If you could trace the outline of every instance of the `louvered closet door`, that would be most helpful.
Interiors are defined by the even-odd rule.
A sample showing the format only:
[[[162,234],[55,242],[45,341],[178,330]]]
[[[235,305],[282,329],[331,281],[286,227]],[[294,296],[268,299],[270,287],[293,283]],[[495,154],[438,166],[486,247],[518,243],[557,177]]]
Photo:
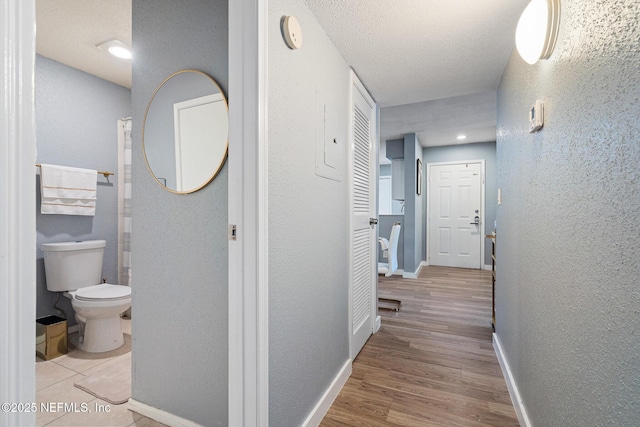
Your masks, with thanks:
[[[377,280],[376,241],[376,231],[374,226],[370,225],[370,218],[375,217],[375,104],[362,85],[352,72],[352,102],[351,157],[352,162],[351,185],[352,202],[351,207],[351,273],[350,278],[351,358],[354,359],[372,333],[375,314],[375,293]]]

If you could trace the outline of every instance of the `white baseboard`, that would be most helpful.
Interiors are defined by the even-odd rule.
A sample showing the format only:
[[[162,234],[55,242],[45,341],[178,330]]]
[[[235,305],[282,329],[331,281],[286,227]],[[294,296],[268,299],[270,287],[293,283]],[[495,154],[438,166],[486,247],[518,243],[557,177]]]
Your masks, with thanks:
[[[403,275],[402,273],[403,278],[417,279],[422,268],[422,267],[427,265],[425,261],[422,261],[419,265],[417,269],[414,273],[408,273],[403,271]]]
[[[373,334],[377,333],[381,327],[381,316],[378,315],[375,320],[374,329]]]
[[[76,323],[76,325],[70,326],[68,328],[68,335],[79,331],[79,327]]]
[[[179,417],[175,415],[151,406],[138,401],[132,398],[131,397],[128,401],[129,409],[146,417],[167,425],[171,427],[202,427],[201,425],[189,420]]]
[[[524,427],[531,427],[532,425],[525,408],[524,403],[521,397],[503,350],[501,343],[496,333],[493,333],[493,345],[504,377],[506,382],[511,399],[519,421],[520,425]]]
[[[316,405],[302,425],[304,427],[317,427],[322,420],[352,372],[352,360],[348,359]]]
[[[492,265],[486,265],[486,263],[483,267],[483,270],[490,270],[488,271],[492,270]]]

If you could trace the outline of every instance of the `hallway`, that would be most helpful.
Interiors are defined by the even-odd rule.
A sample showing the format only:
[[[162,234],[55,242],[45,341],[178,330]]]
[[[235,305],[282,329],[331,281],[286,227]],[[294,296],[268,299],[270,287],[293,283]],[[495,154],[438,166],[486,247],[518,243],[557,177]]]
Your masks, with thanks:
[[[517,426],[518,422],[492,344],[491,311],[491,273],[487,271],[459,269],[442,267],[424,267],[418,279],[403,279],[399,276],[379,277],[379,296],[402,300],[400,312],[381,310],[382,326],[379,332],[371,337],[353,363],[353,372],[321,424],[326,427],[335,426]]]

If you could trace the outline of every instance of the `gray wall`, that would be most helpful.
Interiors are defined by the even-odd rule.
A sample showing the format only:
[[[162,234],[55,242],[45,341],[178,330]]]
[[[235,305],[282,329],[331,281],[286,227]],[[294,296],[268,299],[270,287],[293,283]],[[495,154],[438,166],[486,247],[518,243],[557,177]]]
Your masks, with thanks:
[[[117,157],[117,120],[131,115],[131,94],[130,90],[38,55],[36,59],[35,76],[35,111],[37,146],[37,162],[108,171],[116,173],[118,169]],[[40,248],[42,243],[82,240],[102,239],[107,241],[103,263],[103,276],[113,285],[118,281],[117,230],[118,219],[117,202],[117,174],[107,179],[98,174],[96,215],[92,217],[86,216],[40,214],[40,187],[39,176],[36,181],[37,277],[37,317],[57,314],[53,306],[56,294],[48,291],[46,286],[43,255]],[[63,297],[59,305],[65,312],[70,325],[76,324],[70,301]]]
[[[144,160],[141,137],[144,113],[154,90],[169,75],[182,69],[197,69],[214,77],[225,92],[228,85],[228,23],[227,0],[207,0],[195,2],[162,0],[153,2],[133,0],[133,42],[135,59],[133,63],[133,206],[132,217],[133,323],[132,397],[136,400],[203,425],[226,425],[228,418],[228,368],[227,173],[226,165],[214,181],[196,193],[185,195],[173,194],[160,187],[149,173]]]
[[[530,66],[513,53],[503,76],[498,95],[498,186],[502,188],[502,203],[497,210],[497,331],[533,426],[636,426],[640,417],[640,314],[640,248],[638,210],[640,203],[640,102],[640,39],[638,35],[640,4],[637,0],[602,1],[566,0],[562,2],[562,24],[554,54],[549,60]],[[536,99],[544,99],[545,125],[540,133],[528,134],[527,111]]]
[[[271,0],[269,4],[268,86],[269,198],[269,395],[270,426],[297,426],[303,422],[349,357],[348,314],[348,243],[347,176],[338,182],[315,175],[316,101],[316,89],[328,103],[329,116],[337,119],[329,128],[344,145],[340,161],[346,171],[346,147],[348,118],[349,68],[302,0]],[[304,31],[304,44],[301,49],[291,50],[285,45],[280,30],[280,20],[283,15],[296,15]]]
[[[494,140],[490,142],[478,143],[449,146],[423,148],[423,153],[424,160],[423,171],[426,175],[426,167],[427,163],[449,162],[471,160],[485,160],[485,213],[483,235],[483,239],[485,247],[485,254],[484,265],[491,265],[491,244],[490,240],[484,238],[484,235],[489,234],[493,231],[496,216],[497,198],[496,169],[496,144]],[[428,210],[428,197],[424,197],[424,201],[425,207],[423,224],[426,224],[426,217]],[[425,252],[428,245],[427,241],[425,241]]]
[[[422,149],[415,133],[404,135],[404,158],[405,180],[405,218],[403,226],[404,246],[404,259],[403,266],[405,274],[414,274],[420,265],[421,261],[425,260],[423,252],[424,244],[423,210],[424,206],[423,201],[425,193],[424,181],[423,183],[421,196],[417,194],[417,159],[422,160]],[[423,164],[423,175],[419,178],[423,180],[425,169]]]

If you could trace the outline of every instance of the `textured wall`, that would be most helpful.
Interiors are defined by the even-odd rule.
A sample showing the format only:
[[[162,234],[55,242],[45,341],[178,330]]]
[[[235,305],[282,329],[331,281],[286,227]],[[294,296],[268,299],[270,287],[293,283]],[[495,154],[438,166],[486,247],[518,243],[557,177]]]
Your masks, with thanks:
[[[425,148],[423,150],[424,161],[423,170],[426,175],[426,163],[448,162],[485,159],[485,215],[483,227],[483,235],[492,233],[494,226],[494,222],[496,218],[497,196],[496,173],[496,142],[489,142]],[[483,243],[485,246],[485,254],[484,265],[491,265],[491,241],[483,238]],[[425,213],[424,224],[426,224],[428,197],[425,197]]]
[[[336,118],[329,126],[344,148],[339,160],[346,171],[346,146],[348,119],[349,68],[328,38],[302,0],[274,0],[269,2],[268,88],[269,191],[269,363],[270,426],[295,426],[301,424],[349,357],[348,336],[348,245],[347,176],[338,182],[315,175],[316,89],[328,103],[328,116]],[[291,50],[285,45],[280,32],[280,20],[283,15],[295,15],[301,24],[304,43],[301,49]]]
[[[638,220],[640,201],[640,37],[638,31],[640,4],[637,0],[566,0],[562,2],[562,24],[555,52],[550,59],[529,67],[514,52],[505,71],[498,95],[498,186],[502,188],[502,201],[497,213],[497,331],[532,423],[536,426],[637,425],[640,415],[640,311],[640,224]],[[527,111],[537,98],[545,101],[545,126],[540,133],[528,134]]]
[[[422,149],[415,133],[404,135],[404,161],[405,183],[405,218],[402,231],[404,239],[404,274],[415,274],[421,262],[424,258],[423,250],[424,250],[423,201],[425,195],[424,180],[423,181],[423,190],[420,196],[417,193],[417,159],[422,160]],[[423,173],[420,179],[423,179],[426,170],[423,164]]]
[[[228,23],[227,0],[182,1],[133,1],[133,43],[135,59],[133,63],[133,219],[132,257],[133,281],[133,360],[132,397],[139,401],[203,425],[227,425],[228,341],[227,172],[226,165],[215,180],[198,192],[186,195],[173,194],[160,187],[149,173],[144,160],[141,137],[144,113],[155,88],[169,75],[182,69],[197,69],[215,77],[225,93],[228,86]]]
[[[117,120],[131,115],[131,91],[122,87],[41,56],[37,56],[35,71],[35,111],[37,146],[37,162],[117,172]],[[48,292],[46,285],[43,255],[40,248],[42,243],[82,240],[102,239],[107,241],[103,263],[103,276],[111,283],[117,283],[118,278],[117,233],[118,216],[117,205],[117,176],[111,176],[108,181],[99,174],[98,179],[96,216],[40,215],[40,186],[39,175],[36,182],[37,276],[37,317],[56,314],[54,307],[56,293]],[[60,305],[64,310],[71,325],[76,323],[70,301],[62,297]]]

